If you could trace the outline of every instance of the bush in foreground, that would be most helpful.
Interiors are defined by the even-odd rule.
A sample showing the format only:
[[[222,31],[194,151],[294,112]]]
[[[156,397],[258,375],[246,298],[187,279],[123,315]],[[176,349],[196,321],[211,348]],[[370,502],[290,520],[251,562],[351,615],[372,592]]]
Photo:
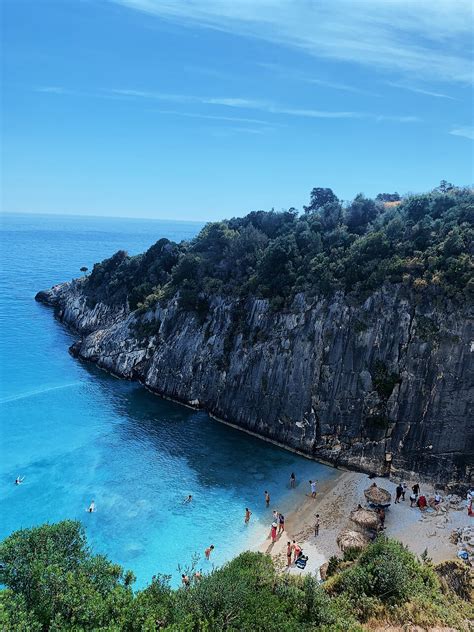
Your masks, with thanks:
[[[157,576],[145,590],[132,592],[134,577],[102,556],[92,554],[87,545],[83,528],[78,522],[67,521],[15,532],[0,544],[0,581],[6,588],[0,592],[0,629],[27,632],[70,630],[78,632],[87,630],[145,632],[164,630],[168,632],[273,631],[295,632],[300,630],[353,631],[362,630],[363,622],[386,621],[427,625],[452,625],[461,630],[467,628],[471,606],[445,587],[442,591],[436,574],[430,566],[421,562],[397,542],[381,539],[372,545],[349,567],[335,574],[321,587],[312,576],[278,576],[270,557],[257,553],[244,552],[220,569],[192,582],[191,587],[171,590],[168,577]]]

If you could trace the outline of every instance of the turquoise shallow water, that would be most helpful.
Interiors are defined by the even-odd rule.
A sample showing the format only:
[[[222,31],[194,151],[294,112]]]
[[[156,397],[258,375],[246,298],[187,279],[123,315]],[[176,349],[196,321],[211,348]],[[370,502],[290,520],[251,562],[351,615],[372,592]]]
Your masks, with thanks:
[[[214,421],[202,412],[196,412],[152,395],[139,385],[121,381],[68,355],[67,349],[75,337],[53,318],[52,311],[34,301],[35,292],[78,275],[80,266],[89,266],[123,248],[134,254],[142,251],[163,235],[175,240],[192,237],[201,228],[201,223],[93,218],[70,218],[53,216],[3,215],[1,219],[0,321],[1,421],[0,498],[3,508],[0,520],[0,539],[19,528],[69,518],[82,520],[94,550],[135,571],[138,587],[145,585],[155,573],[170,574],[175,585],[179,582],[178,564],[187,564],[195,552],[199,554],[212,542],[216,547],[212,563],[219,565],[260,537],[262,528],[270,524],[272,508],[288,508],[293,499],[307,491],[307,479],[314,477],[322,480],[335,476],[335,470],[297,456]],[[287,486],[292,470],[302,482],[293,492]],[[246,505],[254,512],[249,528],[242,523]],[[273,497],[270,509],[265,508],[263,493],[267,488]],[[97,512],[91,515],[85,511],[92,498],[96,502]],[[18,474],[26,477],[23,486],[13,485]],[[185,506],[182,501],[187,494],[193,494],[193,503]],[[203,571],[211,567],[209,562],[202,562]]]

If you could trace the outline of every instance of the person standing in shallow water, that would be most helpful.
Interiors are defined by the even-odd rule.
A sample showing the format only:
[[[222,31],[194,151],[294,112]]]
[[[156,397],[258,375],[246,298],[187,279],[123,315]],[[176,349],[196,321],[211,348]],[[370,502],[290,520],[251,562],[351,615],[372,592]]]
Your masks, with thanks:
[[[250,508],[246,508],[245,513],[245,521],[244,519],[245,524],[248,524],[250,519],[250,517],[252,513],[249,509]]]
[[[317,481],[315,481],[309,480],[311,491],[311,496],[312,498],[316,498],[316,495]]]
[[[265,490],[264,494],[265,496],[265,502],[267,507],[269,507],[270,501],[270,496],[268,492],[268,491]]]
[[[290,476],[290,488],[294,489],[296,486],[296,478],[294,473],[292,472]]]
[[[209,559],[211,554],[214,549],[214,545],[212,543],[205,551],[205,556],[208,561]]]

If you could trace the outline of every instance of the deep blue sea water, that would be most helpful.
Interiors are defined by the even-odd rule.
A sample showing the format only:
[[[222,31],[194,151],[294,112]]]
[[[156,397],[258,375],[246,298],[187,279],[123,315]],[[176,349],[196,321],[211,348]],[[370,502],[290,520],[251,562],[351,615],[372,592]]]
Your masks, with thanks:
[[[335,470],[310,461],[214,421],[202,412],[196,412],[152,395],[141,386],[116,379],[91,365],[73,359],[66,349],[76,338],[54,319],[51,310],[33,301],[36,291],[79,275],[79,267],[92,265],[122,248],[135,255],[163,236],[179,241],[193,237],[203,224],[188,222],[5,214],[1,216],[0,319],[0,415],[1,419],[0,500],[0,539],[20,528],[68,518],[82,521],[94,551],[104,553],[136,574],[138,587],[144,586],[155,573],[170,574],[174,585],[179,582],[178,564],[188,564],[194,553],[201,554],[210,543],[216,545],[212,563],[218,566],[262,537],[262,529],[270,525],[272,508],[288,508],[293,500],[307,491],[307,479],[314,477],[322,480],[335,476]],[[294,492],[288,489],[289,474],[294,471],[301,483]],[[244,526],[244,511],[247,505],[253,512],[250,526]],[[271,508],[265,509],[264,492],[267,488],[272,496]],[[85,509],[93,498],[98,511],[89,515]],[[23,485],[14,486],[16,475],[26,476]],[[181,501],[190,493],[194,501],[187,506]],[[202,570],[211,569],[211,562],[201,562]]]

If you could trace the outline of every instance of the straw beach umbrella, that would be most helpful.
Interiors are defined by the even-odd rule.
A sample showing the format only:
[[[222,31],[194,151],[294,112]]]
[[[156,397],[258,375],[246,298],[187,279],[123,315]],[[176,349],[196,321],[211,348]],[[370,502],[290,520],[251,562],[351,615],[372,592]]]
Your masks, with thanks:
[[[360,507],[350,513],[350,519],[358,525],[364,528],[368,529],[377,530],[380,524],[380,519],[375,511],[366,509]]]
[[[343,529],[337,537],[337,543],[343,552],[344,551],[351,548],[357,549],[361,549],[367,546],[370,542],[370,538],[366,535],[358,531],[353,530],[349,529]]]
[[[390,493],[386,490],[377,486],[373,485],[364,491],[365,497],[369,503],[375,506],[388,507],[391,503],[391,497]]]

